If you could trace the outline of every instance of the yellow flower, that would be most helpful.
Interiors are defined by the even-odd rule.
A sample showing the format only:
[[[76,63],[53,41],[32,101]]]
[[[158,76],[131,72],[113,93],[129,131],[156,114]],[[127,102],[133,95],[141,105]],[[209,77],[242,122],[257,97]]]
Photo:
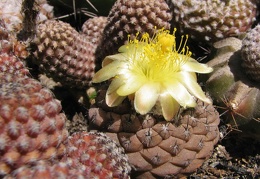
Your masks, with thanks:
[[[121,46],[118,54],[107,56],[102,63],[102,69],[95,74],[92,81],[95,83],[101,82],[112,78],[112,81],[106,93],[106,104],[111,107],[119,105],[127,96],[134,95],[134,108],[138,113],[143,114],[150,112],[155,105],[159,105],[161,109],[161,112],[165,119],[171,121],[181,106],[185,108],[196,106],[195,97],[207,103],[211,103],[210,99],[207,98],[197,82],[196,73],[208,73],[212,72],[212,68],[208,67],[207,65],[198,63],[197,61],[190,57],[191,53],[186,45],[187,40],[183,43],[183,39],[177,49],[176,45],[175,30],[172,36],[167,30],[159,29],[153,37],[150,37],[147,33],[143,34],[140,40],[138,40],[138,33],[133,40],[128,40],[128,44]]]

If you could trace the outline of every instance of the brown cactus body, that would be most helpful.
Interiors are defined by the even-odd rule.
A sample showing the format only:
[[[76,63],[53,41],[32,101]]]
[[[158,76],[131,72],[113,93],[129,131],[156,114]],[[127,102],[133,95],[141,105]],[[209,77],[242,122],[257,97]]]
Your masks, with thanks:
[[[99,17],[95,17],[91,18],[84,22],[84,24],[82,26],[82,32],[90,42],[96,45],[98,45],[100,42],[102,38],[104,28],[105,28],[107,21],[107,17],[101,16]]]
[[[198,42],[205,41],[211,44],[221,39],[232,36],[237,36],[244,32],[248,30],[256,19],[256,11],[257,9],[256,2],[251,0],[231,0],[227,1],[217,0],[201,0],[203,1],[194,0],[190,1],[186,0],[174,1],[176,0],[168,0],[169,4],[171,8],[173,16],[173,26],[179,28],[181,33],[189,34],[193,38],[197,40]]]
[[[260,82],[260,35],[259,37],[260,29],[260,25],[257,25],[256,27],[250,30],[247,34],[245,39],[243,39],[242,44],[241,50],[242,60],[243,58],[242,67],[244,68],[245,72],[249,77],[251,79],[255,81]]]
[[[94,64],[95,59],[94,56],[95,46],[91,43],[82,35],[81,35],[73,28],[68,24],[60,21],[50,20],[40,24],[37,28],[36,37],[33,42],[37,45],[38,49],[35,53],[36,58],[34,63],[37,63],[42,71],[46,73],[50,77],[52,77],[55,81],[59,82],[63,85],[72,87],[81,88],[85,87],[90,84],[92,77],[94,74],[95,62]]]
[[[130,161],[131,165],[133,165],[133,177],[142,178],[160,178],[174,176],[181,176],[193,172],[211,155],[214,145],[218,140],[219,131],[218,133],[219,115],[212,105],[206,105],[199,101],[198,102],[198,106],[194,109],[185,110],[177,116],[173,122],[168,122],[163,119],[162,116],[155,116],[149,115],[143,116],[132,113],[126,100],[121,106],[113,108],[108,108],[105,103],[100,101],[104,96],[104,92],[101,91],[96,99],[98,106],[93,106],[89,111],[89,116],[91,123],[91,128],[98,128],[99,130],[106,131],[108,135],[117,141],[125,149]]]

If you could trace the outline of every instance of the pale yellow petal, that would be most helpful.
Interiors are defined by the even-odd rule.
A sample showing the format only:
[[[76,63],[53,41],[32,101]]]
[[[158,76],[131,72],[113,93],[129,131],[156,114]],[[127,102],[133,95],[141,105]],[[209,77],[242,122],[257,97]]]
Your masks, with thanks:
[[[101,69],[96,73],[95,74],[93,78],[92,77],[92,82],[94,83],[98,83],[104,81],[105,81],[117,75],[122,68],[122,66],[125,64],[119,61],[114,61],[110,63]]]
[[[204,73],[209,73],[213,71],[213,68],[209,67],[208,65],[197,62],[195,59],[189,58],[189,60],[181,66],[181,70],[189,72]]]
[[[102,62],[102,67],[104,67],[109,64],[113,62],[114,61],[111,57],[110,59],[108,55],[106,58],[105,56],[105,58]]]
[[[123,54],[120,53],[118,54],[106,56],[104,60],[102,62],[102,67],[103,67],[114,61],[122,61],[126,59],[126,56]]]
[[[172,97],[170,94],[164,93],[165,94],[161,94],[159,98],[162,109],[163,117],[164,115],[165,120],[170,121],[173,119],[173,118],[177,113],[180,107],[179,103],[174,99]]]
[[[109,94],[107,92],[106,97],[106,104],[110,107],[118,106],[118,105],[122,103],[122,101],[127,97],[123,96],[119,96],[116,92],[113,92]]]
[[[108,91],[107,89],[107,94],[109,94],[116,91],[118,88],[124,84],[124,81],[118,76],[114,77],[114,78],[109,86]]]
[[[158,101],[159,93],[159,84],[155,83],[148,83],[144,85],[135,93],[134,106],[137,112],[141,114],[145,114],[149,112],[156,103],[157,99]]]
[[[189,92],[197,98],[198,98],[203,101],[207,103],[211,103],[211,100],[208,98],[207,98],[205,94],[202,90],[200,86],[197,82],[198,81],[194,80],[193,75],[191,73],[185,72],[179,72],[181,73],[177,73],[180,75],[176,75],[180,83],[181,83],[187,88]]]
[[[173,80],[169,83],[166,83],[165,85],[168,93],[182,106],[185,108],[188,107],[195,107],[196,105],[196,103],[194,99],[183,85],[177,80]]]
[[[141,76],[131,75],[130,74],[128,78],[123,80],[124,82],[124,84],[119,87],[117,91],[118,95],[122,96],[126,96],[130,94],[134,93],[145,83],[145,79]]]

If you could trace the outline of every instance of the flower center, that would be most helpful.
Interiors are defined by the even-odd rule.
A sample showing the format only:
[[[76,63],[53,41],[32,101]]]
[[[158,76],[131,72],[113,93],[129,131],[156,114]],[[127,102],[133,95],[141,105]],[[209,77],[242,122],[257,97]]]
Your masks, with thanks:
[[[129,45],[133,45],[135,52],[133,56],[129,58],[130,62],[129,69],[135,74],[144,75],[148,80],[156,82],[161,81],[168,78],[171,79],[175,76],[175,73],[180,71],[181,66],[185,63],[191,55],[191,53],[186,45],[188,39],[186,36],[185,42],[183,35],[180,43],[177,50],[176,45],[175,29],[173,33],[174,34],[170,34],[168,30],[160,29],[155,33],[153,37],[150,37],[148,33],[143,34],[140,40],[137,39],[138,33],[133,40],[129,40]]]

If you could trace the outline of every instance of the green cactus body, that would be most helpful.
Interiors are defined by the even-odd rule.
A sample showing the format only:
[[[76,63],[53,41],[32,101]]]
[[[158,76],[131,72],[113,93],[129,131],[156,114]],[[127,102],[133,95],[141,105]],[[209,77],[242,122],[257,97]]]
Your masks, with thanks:
[[[228,38],[214,44],[214,46],[217,50],[216,56],[210,61],[208,63],[209,66],[214,68],[214,71],[211,73],[206,81],[206,89],[213,99],[216,105],[223,110],[223,114],[226,116],[229,123],[237,127],[244,132],[252,134],[260,138],[260,125],[259,121],[260,115],[260,88],[259,84],[255,82],[250,80],[245,73],[241,65],[242,63],[241,53],[242,41],[236,38]]]

